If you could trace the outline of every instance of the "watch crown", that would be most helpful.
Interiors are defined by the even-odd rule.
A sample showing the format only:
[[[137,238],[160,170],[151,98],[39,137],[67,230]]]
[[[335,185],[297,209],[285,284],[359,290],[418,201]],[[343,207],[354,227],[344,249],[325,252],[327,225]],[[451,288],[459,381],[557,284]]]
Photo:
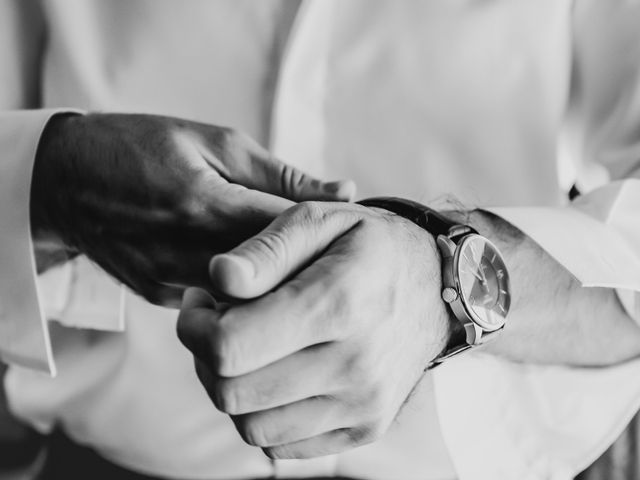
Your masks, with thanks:
[[[442,298],[446,303],[450,303],[454,301],[458,298],[458,295],[455,289],[451,287],[447,287],[442,290],[442,295],[441,293]]]

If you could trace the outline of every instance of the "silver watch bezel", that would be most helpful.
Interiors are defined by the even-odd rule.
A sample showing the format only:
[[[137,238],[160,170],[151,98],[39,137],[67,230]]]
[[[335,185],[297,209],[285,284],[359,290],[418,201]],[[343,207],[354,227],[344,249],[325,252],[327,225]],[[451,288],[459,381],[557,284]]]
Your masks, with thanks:
[[[442,234],[437,237],[437,244],[441,252],[443,261],[442,270],[442,298],[450,307],[454,315],[466,330],[466,340],[469,345],[476,345],[488,339],[487,335],[501,330],[506,325],[506,318],[502,317],[498,324],[490,325],[477,315],[462,292],[459,274],[460,255],[464,249],[466,242],[479,238],[488,244],[497,255],[504,266],[504,260],[498,248],[487,238],[476,233],[464,234],[457,243]],[[509,285],[508,271],[506,281],[508,287]],[[508,304],[504,316],[508,315]],[[507,293],[510,295],[510,288]]]

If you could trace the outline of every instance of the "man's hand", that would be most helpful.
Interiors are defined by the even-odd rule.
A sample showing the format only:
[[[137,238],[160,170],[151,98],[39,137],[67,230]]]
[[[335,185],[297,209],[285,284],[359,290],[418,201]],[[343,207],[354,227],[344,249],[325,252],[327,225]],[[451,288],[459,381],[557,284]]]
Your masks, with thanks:
[[[277,215],[298,201],[307,199],[348,200],[353,193],[353,185],[349,182],[322,183],[276,160],[249,138],[232,130],[173,118],[146,115],[94,114],[86,116],[57,116],[51,120],[41,140],[33,174],[31,198],[32,229],[37,251],[48,252],[49,263],[54,263],[64,256],[60,251],[85,254],[112,275],[154,303],[169,305],[179,304],[184,286],[210,287],[207,266],[212,255],[227,250],[262,229]]]
[[[302,458],[330,454],[373,441],[385,432],[423,373],[428,362],[444,349],[449,326],[448,314],[440,295],[440,260],[432,236],[408,221],[396,215],[351,204],[305,202],[290,209],[259,234],[227,253],[213,258],[210,267],[215,286],[236,298],[260,298],[244,304],[217,310],[214,301],[200,289],[187,290],[178,324],[179,339],[195,354],[197,373],[217,408],[231,415],[239,432],[247,443],[259,446],[272,458]]]

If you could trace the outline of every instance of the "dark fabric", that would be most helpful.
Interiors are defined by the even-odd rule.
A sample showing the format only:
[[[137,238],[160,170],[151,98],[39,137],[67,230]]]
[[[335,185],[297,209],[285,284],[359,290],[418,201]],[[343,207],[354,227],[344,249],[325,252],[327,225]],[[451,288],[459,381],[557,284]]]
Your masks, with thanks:
[[[581,193],[576,184],[573,184],[569,192],[568,193],[569,200],[573,200],[579,196],[581,195]]]
[[[49,437],[48,446],[48,453],[44,468],[37,480],[165,480],[161,477],[153,477],[131,471],[120,467],[102,458],[92,449],[78,445],[67,437],[63,432],[56,431]],[[356,480],[340,477],[331,477],[332,480]],[[330,480],[323,477],[310,480]],[[175,480],[189,480],[187,479],[171,479]],[[267,480],[265,479],[253,479],[257,480]]]
[[[102,458],[94,450],[76,444],[60,431],[55,431],[48,439],[48,449],[47,460],[38,480],[78,480],[82,479],[103,480],[153,480],[154,478],[123,469]]]
[[[100,480],[104,479],[117,480],[162,480],[129,471],[116,466],[98,456],[93,450],[75,444],[62,434],[57,433],[49,438],[49,454],[43,472],[38,476],[38,480],[66,480],[85,479]],[[620,437],[593,465],[579,475],[575,480],[640,480],[640,414],[637,414]],[[333,480],[356,480],[340,477],[333,477]],[[329,480],[329,479],[316,478],[315,480]],[[0,467],[0,476],[3,471]]]
[[[636,480],[640,479],[640,413],[638,413],[611,447],[593,464],[576,478],[576,480]]]
[[[36,458],[44,443],[44,438],[31,428],[23,424],[13,417],[9,409],[7,400],[3,386],[3,380],[7,367],[0,362],[0,478],[2,475],[2,471],[24,467],[30,465]]]

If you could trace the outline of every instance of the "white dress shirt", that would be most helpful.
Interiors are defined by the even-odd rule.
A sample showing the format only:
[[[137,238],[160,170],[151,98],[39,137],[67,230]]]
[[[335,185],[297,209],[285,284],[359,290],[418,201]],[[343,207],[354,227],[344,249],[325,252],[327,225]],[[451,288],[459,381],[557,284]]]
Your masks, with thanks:
[[[342,475],[374,479],[569,479],[592,462],[613,441],[640,405],[640,361],[603,369],[516,365],[475,351],[452,360],[425,378],[391,430],[379,442],[339,455],[306,461],[269,462],[260,450],[243,444],[229,419],[213,409],[194,373],[190,355],[175,338],[176,312],[152,306],[115,283],[83,257],[36,279],[29,227],[30,174],[41,131],[53,113],[70,109],[159,113],[236,127],[257,137],[284,160],[321,177],[350,177],[358,183],[360,195],[399,195],[428,203],[451,194],[468,207],[486,206],[527,233],[585,285],[615,288],[631,316],[640,316],[640,2],[628,0],[497,0],[489,2],[384,0],[305,0],[293,18],[294,5],[285,1],[55,0],[4,0],[0,5],[0,356],[13,365],[5,382],[14,413],[45,432],[60,423],[70,436],[118,464],[147,473],[195,479]],[[571,205],[566,202],[566,190],[576,180],[585,194]]]

